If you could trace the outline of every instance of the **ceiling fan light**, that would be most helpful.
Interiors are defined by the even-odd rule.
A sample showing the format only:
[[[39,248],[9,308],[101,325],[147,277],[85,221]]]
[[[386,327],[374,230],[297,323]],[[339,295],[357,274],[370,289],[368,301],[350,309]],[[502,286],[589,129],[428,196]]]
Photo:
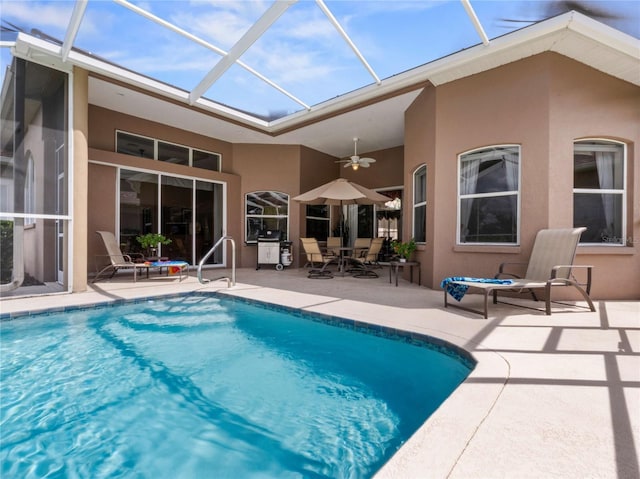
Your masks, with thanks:
[[[351,165],[353,170],[356,171],[359,169],[359,164],[357,163],[352,163]]]

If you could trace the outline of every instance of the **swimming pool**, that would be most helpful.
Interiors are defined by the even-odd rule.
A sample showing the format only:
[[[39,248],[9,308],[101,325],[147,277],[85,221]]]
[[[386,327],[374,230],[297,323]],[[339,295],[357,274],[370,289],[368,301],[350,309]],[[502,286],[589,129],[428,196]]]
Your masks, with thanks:
[[[79,477],[353,478],[371,477],[469,374],[472,362],[446,349],[409,338],[389,339],[381,329],[353,330],[354,323],[329,317],[330,325],[320,318],[209,295],[189,295],[102,308],[28,317],[0,323],[0,435],[0,456],[2,477]]]

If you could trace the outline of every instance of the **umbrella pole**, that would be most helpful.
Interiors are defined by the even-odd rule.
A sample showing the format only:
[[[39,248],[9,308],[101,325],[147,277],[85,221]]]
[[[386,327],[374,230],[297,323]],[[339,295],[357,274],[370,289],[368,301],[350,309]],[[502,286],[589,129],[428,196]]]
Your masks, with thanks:
[[[340,241],[342,245],[342,246],[346,246],[344,243],[344,236],[343,225],[344,221],[343,208],[343,202],[344,201],[340,200],[340,229]]]

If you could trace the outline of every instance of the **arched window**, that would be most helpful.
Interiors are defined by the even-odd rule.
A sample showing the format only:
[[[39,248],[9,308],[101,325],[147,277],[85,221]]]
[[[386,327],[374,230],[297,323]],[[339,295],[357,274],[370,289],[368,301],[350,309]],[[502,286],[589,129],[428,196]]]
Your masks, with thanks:
[[[574,227],[586,226],[587,230],[581,235],[581,243],[616,245],[625,246],[625,218],[626,196],[625,191],[626,145],[618,142],[598,139],[577,140],[574,144]]]
[[[426,208],[427,204],[426,199],[426,164],[413,171],[413,211],[412,234],[412,238],[418,243],[426,243]]]
[[[245,240],[248,243],[256,243],[259,232],[263,230],[280,231],[282,235],[281,239],[286,240],[288,237],[288,217],[289,195],[285,193],[274,191],[254,191],[246,194],[245,201],[245,213],[246,217]]]
[[[520,152],[520,145],[497,145],[463,153],[459,157],[458,218],[458,244],[519,244]]]

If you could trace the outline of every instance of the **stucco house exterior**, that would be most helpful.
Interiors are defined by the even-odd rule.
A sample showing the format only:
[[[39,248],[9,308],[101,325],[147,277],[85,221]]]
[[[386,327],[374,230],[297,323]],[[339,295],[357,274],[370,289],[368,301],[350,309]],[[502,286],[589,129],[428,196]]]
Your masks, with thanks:
[[[402,200],[399,238],[416,238],[423,286],[436,289],[446,275],[487,276],[503,261],[526,261],[537,231],[544,228],[588,226],[575,261],[594,265],[593,299],[640,299],[640,176],[636,163],[640,155],[640,55],[638,40],[573,11],[436,61],[323,105],[308,114],[273,122],[243,121],[204,103],[189,104],[180,91],[77,50],[61,54],[61,45],[22,32],[10,46],[14,60],[2,90],[2,219],[12,231],[12,255],[3,255],[3,291],[18,288],[27,275],[41,282],[59,282],[67,292],[85,291],[105,251],[95,230],[113,230],[124,248],[135,248],[135,235],[158,230],[174,240],[161,254],[196,265],[217,239],[226,234],[236,239],[238,267],[253,267],[256,263],[255,231],[263,227],[281,229],[294,246],[294,267],[303,267],[298,238],[310,235],[330,236],[340,218],[336,208],[317,212],[292,200],[294,196],[341,176]],[[353,170],[335,162],[343,158],[314,148],[311,138],[330,135],[343,142],[345,125],[358,121],[374,122],[383,128],[388,110],[403,116],[403,142],[360,154],[378,159],[372,168]],[[364,221],[352,223],[352,236],[378,234],[376,208],[361,210]],[[228,266],[230,252],[222,249],[209,261],[209,268]]]

